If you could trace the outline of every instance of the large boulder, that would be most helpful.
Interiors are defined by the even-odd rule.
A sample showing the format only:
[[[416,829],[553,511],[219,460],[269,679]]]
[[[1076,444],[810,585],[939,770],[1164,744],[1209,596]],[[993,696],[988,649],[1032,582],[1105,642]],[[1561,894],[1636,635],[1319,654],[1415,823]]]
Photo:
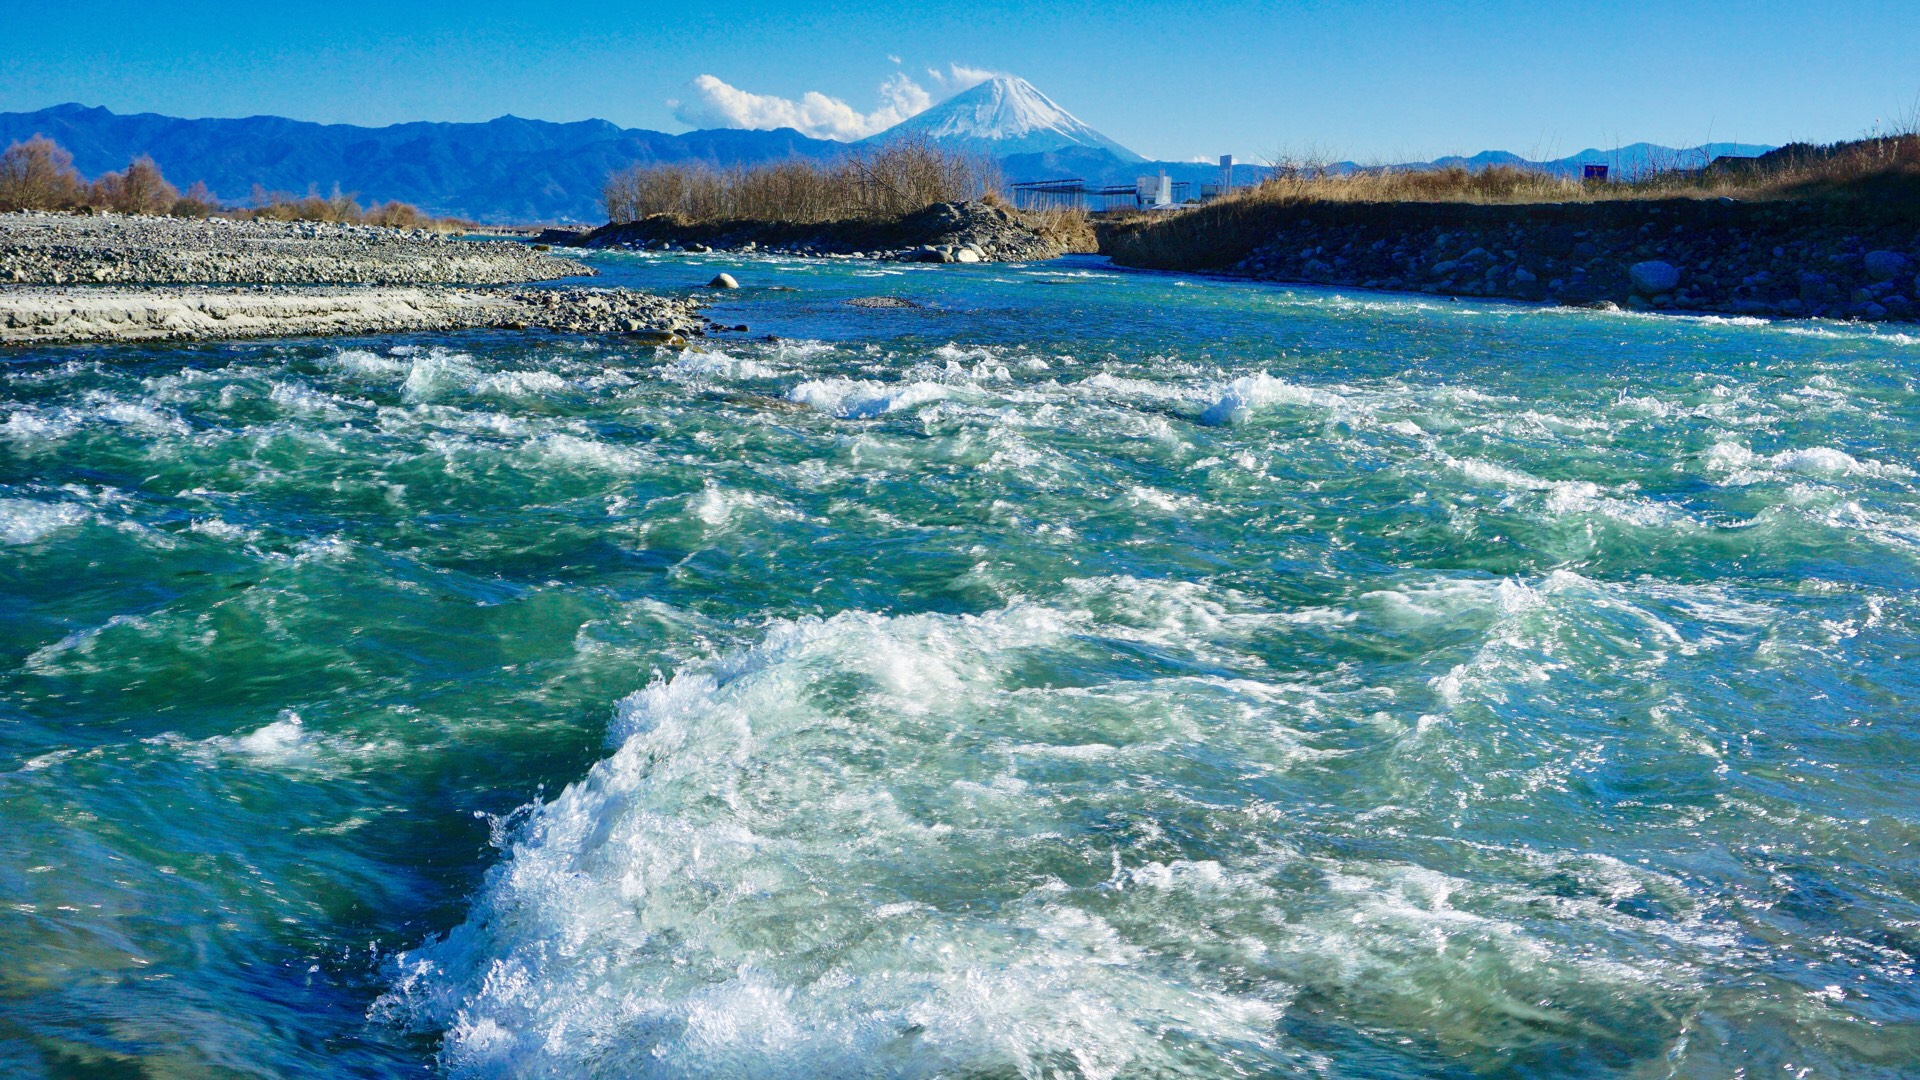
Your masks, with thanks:
[[[1863,260],[1863,266],[1868,276],[1876,282],[1893,280],[1905,270],[1909,261],[1903,253],[1885,250],[1877,250],[1866,253]]]
[[[739,289],[738,281],[731,275],[723,272],[715,276],[708,284],[708,288],[723,289]]]
[[[1670,263],[1659,260],[1649,260],[1633,264],[1629,269],[1629,277],[1634,293],[1649,297],[1669,293],[1679,285],[1680,271]]]

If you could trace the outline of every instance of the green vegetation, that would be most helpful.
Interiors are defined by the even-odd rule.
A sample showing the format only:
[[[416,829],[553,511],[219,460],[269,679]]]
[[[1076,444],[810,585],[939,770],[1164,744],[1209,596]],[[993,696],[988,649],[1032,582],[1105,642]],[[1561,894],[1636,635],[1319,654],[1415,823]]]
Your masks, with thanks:
[[[304,198],[255,187],[249,207],[224,207],[203,182],[195,181],[183,196],[148,156],[137,157],[123,171],[106,173],[89,183],[74,169],[72,155],[49,138],[39,136],[11,145],[0,157],[0,211],[109,211],[114,213],[292,221],[319,221],[452,231],[466,226],[456,219],[435,219],[409,204],[391,201],[366,210],[352,196],[336,190],[324,198],[312,189]]]

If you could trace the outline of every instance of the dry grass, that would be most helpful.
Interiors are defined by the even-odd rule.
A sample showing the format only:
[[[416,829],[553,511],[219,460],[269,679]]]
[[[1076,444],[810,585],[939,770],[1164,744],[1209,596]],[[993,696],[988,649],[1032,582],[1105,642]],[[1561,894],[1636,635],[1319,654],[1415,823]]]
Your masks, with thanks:
[[[624,223],[663,213],[686,222],[767,221],[807,224],[895,218],[940,202],[959,202],[980,198],[999,189],[1002,183],[997,165],[985,156],[945,151],[925,141],[904,140],[875,149],[856,148],[829,162],[796,160],[761,166],[720,169],[703,165],[633,165],[611,175],[602,190],[610,222]]]
[[[1318,210],[1346,215],[1392,214],[1398,208],[1455,205],[1512,206],[1731,198],[1744,202],[1796,201],[1821,203],[1841,217],[1862,223],[1920,221],[1920,133],[1911,131],[1825,146],[1786,146],[1759,159],[1658,170],[1623,182],[1589,181],[1516,166],[1377,169],[1341,174],[1318,162],[1278,162],[1266,180],[1207,203],[1169,212],[1102,215],[1103,246],[1128,264],[1178,269],[1229,265],[1271,237],[1284,222]]]
[[[1099,251],[1099,240],[1090,216],[1085,210],[1076,208],[1029,210],[1016,210],[1009,207],[1009,211],[1043,238],[1059,245],[1061,250],[1067,253],[1093,253]],[[988,200],[1005,206],[995,195]]]
[[[1281,161],[1274,164],[1270,177],[1228,197],[1262,203],[1360,202],[1369,203],[1442,202],[1494,204],[1734,197],[1746,201],[1799,198],[1896,177],[1920,182],[1920,133],[1910,132],[1824,146],[1799,144],[1782,148],[1759,159],[1713,167],[1708,162],[1672,163],[1620,181],[1589,181],[1521,166],[1497,165],[1475,170],[1459,166],[1436,168],[1384,168],[1338,174],[1319,162]]]

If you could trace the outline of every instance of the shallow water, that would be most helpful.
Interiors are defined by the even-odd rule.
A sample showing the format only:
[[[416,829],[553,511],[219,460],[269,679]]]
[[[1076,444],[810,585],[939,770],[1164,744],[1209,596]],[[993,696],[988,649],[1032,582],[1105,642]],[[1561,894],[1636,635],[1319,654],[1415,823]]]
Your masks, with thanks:
[[[753,330],[679,355],[608,342],[506,335],[27,351],[0,368],[0,1071],[29,1075],[888,1076],[1906,1076],[1920,1057],[1920,815],[1914,808],[1920,597],[1920,339],[1884,329],[1613,315],[1107,273],[1098,263],[949,268],[598,255],[607,282],[677,287],[729,268],[749,285],[714,311]],[[844,298],[912,296],[924,309],[850,309]]]

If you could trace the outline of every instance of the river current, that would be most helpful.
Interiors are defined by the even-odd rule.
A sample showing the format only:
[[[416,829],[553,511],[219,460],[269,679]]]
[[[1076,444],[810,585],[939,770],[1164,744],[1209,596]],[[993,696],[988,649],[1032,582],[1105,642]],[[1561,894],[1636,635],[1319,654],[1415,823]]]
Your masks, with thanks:
[[[678,353],[601,340],[498,334],[15,351],[0,359],[0,1073],[34,1076],[1537,1077],[1915,1076],[1920,1069],[1920,713],[1920,337],[1883,327],[1655,317],[1114,273],[1096,261],[949,267],[603,254],[603,283],[679,289],[728,268],[747,285],[711,311],[752,328]],[[847,306],[872,294],[912,298],[914,309]]]

